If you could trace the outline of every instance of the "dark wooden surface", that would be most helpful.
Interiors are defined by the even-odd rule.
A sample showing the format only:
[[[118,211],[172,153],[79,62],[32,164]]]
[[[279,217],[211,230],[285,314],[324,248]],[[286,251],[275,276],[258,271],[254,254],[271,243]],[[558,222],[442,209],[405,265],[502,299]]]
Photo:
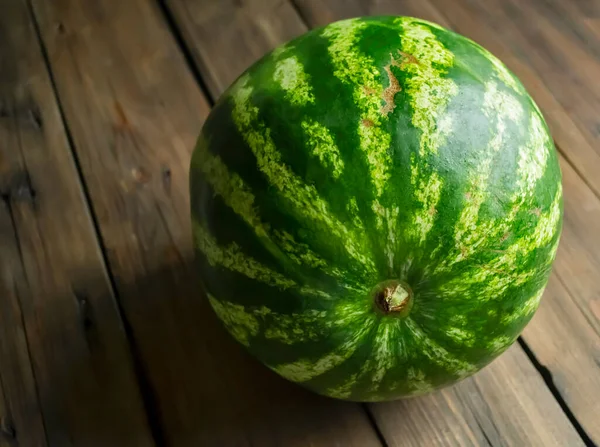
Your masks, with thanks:
[[[381,446],[487,445],[568,446],[600,444],[600,232],[600,83],[600,0],[197,0],[0,0],[0,446]],[[538,313],[515,346],[476,376],[432,396],[382,404],[359,405],[321,398],[283,380],[258,364],[228,337],[211,312],[193,275],[187,187],[189,157],[210,105],[245,68],[273,47],[313,27],[346,17],[372,14],[403,14],[429,19],[469,36],[496,54],[518,75],[543,110],[560,151],[565,197],[565,225],[554,272]]]
[[[0,376],[5,402],[5,413],[0,416],[0,434],[19,445],[111,445],[144,446],[151,445],[146,415],[134,372],[128,343],[108,278],[98,239],[59,110],[49,75],[27,5],[19,0],[2,3],[0,18],[1,54],[0,77],[0,247],[0,311],[1,317]]]

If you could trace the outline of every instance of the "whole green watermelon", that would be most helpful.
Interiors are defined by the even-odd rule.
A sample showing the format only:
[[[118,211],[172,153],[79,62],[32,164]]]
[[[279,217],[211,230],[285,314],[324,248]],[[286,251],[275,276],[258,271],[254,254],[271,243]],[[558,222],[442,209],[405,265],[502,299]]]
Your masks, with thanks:
[[[191,207],[199,274],[214,311],[231,334],[257,358],[280,375],[322,395],[357,401],[378,401],[426,393],[472,375],[506,350],[516,339],[538,307],[552,267],[560,237],[563,209],[560,166],[549,130],[539,110],[517,78],[498,59],[471,40],[431,23],[416,18],[384,16],[339,21],[309,32],[267,54],[244,73],[221,97],[204,125],[191,164]]]

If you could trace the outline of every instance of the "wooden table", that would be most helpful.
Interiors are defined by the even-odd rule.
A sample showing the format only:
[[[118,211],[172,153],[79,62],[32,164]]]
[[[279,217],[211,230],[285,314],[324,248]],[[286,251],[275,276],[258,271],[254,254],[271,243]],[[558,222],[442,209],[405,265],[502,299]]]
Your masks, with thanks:
[[[0,0],[0,433],[1,446],[368,446],[503,445],[526,446],[571,446],[600,444],[600,29],[600,0],[163,0]],[[471,379],[427,397],[382,404],[362,405],[321,398],[281,379],[253,360],[227,335],[213,315],[194,276],[188,206],[188,172],[191,150],[212,103],[236,76],[268,50],[312,27],[345,17],[381,13],[411,15],[438,22],[476,40],[500,57],[522,80],[544,112],[559,149],[564,180],[565,216],[563,235],[552,277],[537,315],[513,348]]]

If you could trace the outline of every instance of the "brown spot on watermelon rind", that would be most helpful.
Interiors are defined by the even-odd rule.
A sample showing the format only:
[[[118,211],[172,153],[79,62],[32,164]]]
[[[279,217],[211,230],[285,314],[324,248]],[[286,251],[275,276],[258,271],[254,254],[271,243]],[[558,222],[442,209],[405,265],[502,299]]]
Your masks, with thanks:
[[[382,99],[385,104],[381,107],[380,112],[382,115],[386,116],[394,110],[396,106],[395,101],[394,102],[396,93],[400,92],[402,89],[396,77],[393,73],[391,69],[392,66],[399,66],[398,63],[390,53],[391,60],[390,64],[384,66],[384,70],[385,70],[389,81],[389,85],[383,90],[382,95]]]
[[[382,98],[385,103],[380,110],[382,114],[386,116],[394,110],[396,106],[394,102],[395,94],[401,91],[402,89],[397,79],[390,68],[393,66],[397,67],[402,70],[407,64],[421,65],[420,61],[413,55],[402,51],[398,50],[398,54],[402,62],[399,62],[390,52],[390,63],[384,67],[390,84],[387,88],[385,88],[382,94]],[[366,88],[365,91],[367,93]]]
[[[420,61],[413,55],[399,50],[398,52],[402,58],[402,61],[400,65],[399,64],[400,68],[407,64],[411,64],[421,65]]]
[[[367,127],[371,127],[375,124],[374,123],[372,120],[368,119],[363,119],[361,122],[363,126]]]

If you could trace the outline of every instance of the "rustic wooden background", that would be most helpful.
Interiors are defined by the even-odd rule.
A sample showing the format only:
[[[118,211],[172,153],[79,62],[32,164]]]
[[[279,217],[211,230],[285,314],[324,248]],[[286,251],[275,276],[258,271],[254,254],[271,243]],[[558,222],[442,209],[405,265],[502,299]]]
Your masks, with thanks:
[[[357,446],[593,446],[600,441],[600,0],[0,0],[0,446]],[[266,51],[312,27],[345,17],[382,13],[417,16],[447,26],[479,42],[501,58],[520,77],[544,113],[556,140],[564,176],[565,218],[562,240],[552,278],[538,313],[517,344],[485,370],[458,385],[427,397],[384,404],[362,405],[321,398],[284,381],[257,363],[229,338],[210,311],[194,276],[188,206],[188,162],[197,136],[213,102],[235,77]]]

